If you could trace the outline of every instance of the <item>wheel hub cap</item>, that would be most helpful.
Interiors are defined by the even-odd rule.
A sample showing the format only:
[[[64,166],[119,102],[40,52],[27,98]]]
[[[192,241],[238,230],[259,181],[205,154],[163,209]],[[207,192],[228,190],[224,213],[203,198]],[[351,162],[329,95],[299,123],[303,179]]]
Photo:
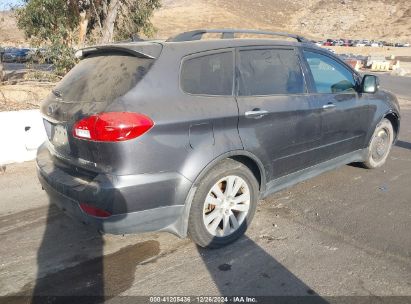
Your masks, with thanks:
[[[386,154],[388,151],[390,137],[387,131],[388,130],[382,129],[375,135],[373,144],[372,149],[372,156],[375,161],[379,161],[384,158]]]
[[[207,196],[204,204],[203,217],[203,222],[209,233],[218,237],[224,237],[230,235],[238,229],[245,219],[248,213],[250,205],[250,190],[246,182],[241,177],[232,175],[221,179],[212,187]]]

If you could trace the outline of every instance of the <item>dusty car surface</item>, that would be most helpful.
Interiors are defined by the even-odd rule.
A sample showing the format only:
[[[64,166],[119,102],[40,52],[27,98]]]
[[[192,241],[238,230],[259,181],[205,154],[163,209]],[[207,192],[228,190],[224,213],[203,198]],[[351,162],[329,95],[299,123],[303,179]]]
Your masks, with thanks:
[[[153,41],[122,43],[92,47],[81,50],[78,54],[82,59],[55,88],[41,107],[49,140],[39,148],[37,157],[38,175],[51,200],[70,215],[94,226],[104,232],[117,234],[162,230],[183,237],[189,236],[202,247],[219,247],[234,241],[245,232],[253,217],[259,199],[281,189],[347,163],[362,162],[367,169],[382,166],[399,131],[400,112],[396,96],[379,89],[377,76],[361,75],[331,53],[296,35],[245,30],[199,30],[181,34],[166,41]],[[262,34],[296,40],[235,38],[236,33],[257,35]],[[208,33],[221,34],[221,39],[201,39]]]

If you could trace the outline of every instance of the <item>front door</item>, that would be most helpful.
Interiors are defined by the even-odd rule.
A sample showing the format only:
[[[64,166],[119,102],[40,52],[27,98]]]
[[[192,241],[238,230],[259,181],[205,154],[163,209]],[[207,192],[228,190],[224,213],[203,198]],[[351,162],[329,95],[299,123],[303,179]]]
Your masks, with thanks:
[[[323,154],[328,160],[360,149],[364,147],[367,133],[371,118],[367,99],[361,98],[357,90],[358,76],[350,69],[330,56],[310,50],[304,50],[304,56],[308,64],[308,68],[311,72],[313,87],[313,92],[312,96],[318,107],[322,112],[321,116],[322,120],[322,131],[321,150]]]

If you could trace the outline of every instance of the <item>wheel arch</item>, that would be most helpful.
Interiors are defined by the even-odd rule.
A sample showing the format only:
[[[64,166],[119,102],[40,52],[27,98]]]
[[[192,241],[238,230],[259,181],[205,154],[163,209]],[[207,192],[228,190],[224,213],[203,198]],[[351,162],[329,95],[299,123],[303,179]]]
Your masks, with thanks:
[[[366,141],[367,147],[370,145],[374,132],[379,123],[384,119],[388,119],[391,123],[393,127],[394,131],[394,143],[395,143],[398,137],[399,132],[400,128],[400,118],[398,114],[392,110],[387,111],[383,114],[378,116],[378,117],[374,122],[372,127],[373,128],[369,130]]]
[[[208,172],[220,162],[226,159],[232,159],[241,163],[248,167],[253,174],[256,178],[259,184],[259,188],[260,192],[265,191],[266,181],[265,169],[261,161],[253,154],[247,151],[243,150],[233,150],[235,151],[230,151],[223,154],[219,156],[214,159],[208,164],[204,168],[198,175],[194,181],[192,185],[198,185],[198,184],[204,176]]]
[[[247,151],[243,150],[233,150],[225,153],[219,156],[214,159],[208,164],[203,169],[196,177],[188,194],[184,205],[184,209],[181,215],[174,225],[169,230],[173,233],[181,237],[187,237],[188,223],[188,219],[193,198],[199,183],[206,174],[214,167],[220,162],[226,159],[232,159],[237,161],[243,164],[249,168],[253,173],[259,183],[259,188],[260,192],[259,196],[265,192],[266,182],[266,176],[264,167],[261,161],[253,154]]]
[[[400,120],[398,114],[392,111],[391,111],[387,113],[386,113],[383,118],[388,119],[391,123],[393,127],[395,135],[394,136],[394,144],[397,139],[399,134],[400,122]]]

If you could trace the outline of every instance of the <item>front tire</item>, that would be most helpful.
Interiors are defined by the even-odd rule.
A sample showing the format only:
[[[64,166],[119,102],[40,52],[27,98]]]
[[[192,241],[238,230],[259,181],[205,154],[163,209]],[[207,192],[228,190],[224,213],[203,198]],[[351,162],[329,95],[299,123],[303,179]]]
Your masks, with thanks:
[[[367,158],[363,164],[367,168],[372,169],[380,167],[385,163],[393,143],[394,137],[394,132],[392,124],[389,120],[384,118],[377,126],[375,130],[368,149]]]
[[[201,180],[194,196],[189,215],[188,230],[189,235],[193,241],[201,247],[212,248],[219,248],[235,241],[244,234],[254,215],[258,198],[259,189],[257,181],[254,175],[244,164],[230,159],[226,159],[208,172]]]

